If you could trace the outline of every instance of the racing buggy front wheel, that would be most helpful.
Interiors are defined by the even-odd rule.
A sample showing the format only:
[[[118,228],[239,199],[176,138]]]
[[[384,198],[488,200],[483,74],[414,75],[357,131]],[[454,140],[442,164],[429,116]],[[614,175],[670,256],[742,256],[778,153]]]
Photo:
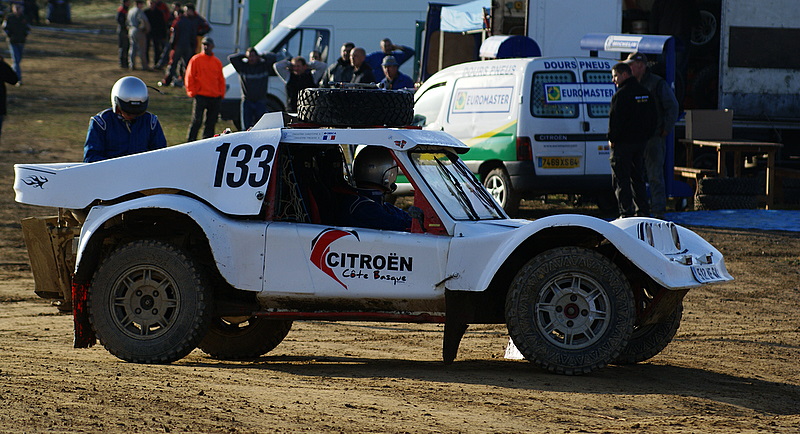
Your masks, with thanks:
[[[141,363],[170,363],[187,355],[196,347],[206,333],[213,309],[212,291],[207,286],[200,270],[193,260],[177,247],[161,241],[149,240],[140,240],[123,245],[115,250],[101,263],[92,281],[88,302],[90,320],[100,341],[109,352],[123,360]]]
[[[200,349],[215,358],[226,360],[252,359],[267,353],[279,345],[291,329],[292,321],[273,320],[253,316],[249,317],[217,317],[212,320],[208,332],[199,345]]]
[[[327,126],[403,126],[410,125],[413,119],[413,95],[409,92],[397,90],[367,89],[341,89],[312,88],[302,90],[298,97],[298,110],[297,117],[302,121]]]
[[[620,269],[609,259],[595,251],[576,247],[559,247],[542,253],[533,258],[522,267],[513,280],[507,296],[505,312],[508,330],[515,345],[526,359],[552,372],[570,375],[584,374],[602,368],[616,359],[632,334],[636,315],[632,290],[628,281]]]

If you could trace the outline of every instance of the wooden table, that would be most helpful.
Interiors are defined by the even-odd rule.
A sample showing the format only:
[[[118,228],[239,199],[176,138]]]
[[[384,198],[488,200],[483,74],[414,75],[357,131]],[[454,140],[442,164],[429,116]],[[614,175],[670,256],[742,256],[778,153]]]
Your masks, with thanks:
[[[759,142],[743,140],[706,140],[680,139],[680,142],[686,144],[687,167],[693,167],[693,147],[715,148],[717,152],[717,160],[716,175],[720,177],[727,177],[726,159],[729,153],[733,153],[733,177],[740,177],[744,166],[743,155],[748,154],[767,154],[766,179],[766,189],[764,199],[768,210],[773,204],[775,169],[775,153],[784,145],[780,143],[768,142]]]

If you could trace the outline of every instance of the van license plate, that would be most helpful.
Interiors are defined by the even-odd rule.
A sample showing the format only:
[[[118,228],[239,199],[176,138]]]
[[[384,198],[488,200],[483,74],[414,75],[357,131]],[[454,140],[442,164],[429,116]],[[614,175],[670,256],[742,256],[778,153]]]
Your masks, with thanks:
[[[545,169],[564,169],[575,168],[580,167],[580,157],[540,157],[540,162],[539,166]]]

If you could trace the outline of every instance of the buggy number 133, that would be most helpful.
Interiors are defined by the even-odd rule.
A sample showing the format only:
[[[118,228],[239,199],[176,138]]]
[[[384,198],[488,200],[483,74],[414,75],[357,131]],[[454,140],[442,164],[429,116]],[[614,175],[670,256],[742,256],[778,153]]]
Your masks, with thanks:
[[[262,145],[255,149],[249,144],[240,144],[231,148],[231,143],[225,142],[216,148],[218,156],[213,187],[220,187],[225,186],[233,188],[242,187],[246,183],[251,187],[261,187],[265,185],[269,178],[271,164],[275,155],[275,146],[268,144]],[[229,167],[228,161],[232,162],[232,167]]]

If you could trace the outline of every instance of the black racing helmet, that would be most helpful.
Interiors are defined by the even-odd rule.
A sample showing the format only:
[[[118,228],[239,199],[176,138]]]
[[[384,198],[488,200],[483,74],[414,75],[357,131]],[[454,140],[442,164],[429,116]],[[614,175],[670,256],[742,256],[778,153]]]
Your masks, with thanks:
[[[139,115],[145,112],[147,109],[149,99],[147,85],[140,79],[133,76],[127,76],[118,80],[112,88],[111,96],[112,109],[115,113],[118,106],[120,110],[132,115]]]
[[[376,146],[368,146],[358,151],[355,157],[353,173],[356,183],[359,188],[369,188],[380,187],[386,192],[393,192],[396,188],[395,182],[398,172],[398,168],[397,164],[392,157],[388,149]]]

